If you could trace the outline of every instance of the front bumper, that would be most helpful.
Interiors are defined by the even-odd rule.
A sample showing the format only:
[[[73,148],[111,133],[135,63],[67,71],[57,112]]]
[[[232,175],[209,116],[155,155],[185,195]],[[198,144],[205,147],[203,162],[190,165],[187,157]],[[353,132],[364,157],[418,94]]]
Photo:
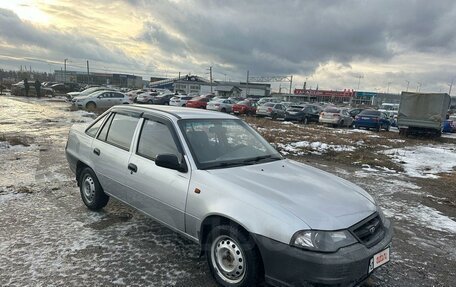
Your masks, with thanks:
[[[370,248],[360,243],[355,244],[341,249],[334,253],[326,253],[314,252],[301,249],[255,234],[254,237],[259,248],[264,264],[266,282],[274,286],[308,286],[308,284],[321,284],[333,286],[355,286],[369,277],[368,271],[370,260],[375,254],[385,249],[390,245],[392,238],[392,230],[391,226],[387,226],[385,236],[380,242]]]

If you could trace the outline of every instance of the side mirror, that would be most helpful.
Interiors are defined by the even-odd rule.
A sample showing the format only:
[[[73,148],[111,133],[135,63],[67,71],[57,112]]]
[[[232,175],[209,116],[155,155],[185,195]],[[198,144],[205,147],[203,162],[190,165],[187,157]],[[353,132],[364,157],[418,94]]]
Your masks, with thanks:
[[[155,160],[155,164],[158,166],[183,172],[187,172],[187,167],[184,162],[180,164],[177,156],[173,154],[158,154]]]

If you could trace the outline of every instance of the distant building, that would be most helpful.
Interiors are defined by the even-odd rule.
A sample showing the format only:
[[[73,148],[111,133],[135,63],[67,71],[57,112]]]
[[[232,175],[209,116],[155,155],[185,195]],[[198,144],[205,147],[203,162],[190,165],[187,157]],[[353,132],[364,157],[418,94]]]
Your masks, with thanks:
[[[301,89],[294,89],[294,93],[291,97],[294,101],[298,100],[308,102],[313,102],[336,103],[350,103],[355,94],[354,90],[346,89],[342,91],[332,90],[323,90]]]
[[[69,71],[55,70],[55,81],[59,82],[76,83],[82,84],[101,85],[109,85],[118,87],[133,88],[143,88],[143,82],[142,77],[128,74],[102,73],[90,73],[88,76],[86,72],[74,71]]]
[[[167,89],[178,92],[189,94],[207,94],[211,92],[220,96],[251,97],[262,97],[269,96],[270,92],[270,84],[262,83],[230,82],[232,81],[213,81],[212,84],[207,79],[194,75],[186,75],[179,78],[173,78],[160,80],[149,83],[149,88],[163,89]]]

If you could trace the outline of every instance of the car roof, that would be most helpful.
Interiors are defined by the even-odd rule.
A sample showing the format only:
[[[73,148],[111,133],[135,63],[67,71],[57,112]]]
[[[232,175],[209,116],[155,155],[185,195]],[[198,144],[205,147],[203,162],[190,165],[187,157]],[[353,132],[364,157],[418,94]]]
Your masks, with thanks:
[[[206,110],[183,107],[155,105],[143,105],[133,104],[131,105],[122,105],[116,106],[112,109],[119,111],[124,110],[124,111],[149,112],[155,112],[162,115],[171,116],[177,119],[199,119],[203,118],[210,119],[239,119],[236,117],[228,114],[215,111]]]

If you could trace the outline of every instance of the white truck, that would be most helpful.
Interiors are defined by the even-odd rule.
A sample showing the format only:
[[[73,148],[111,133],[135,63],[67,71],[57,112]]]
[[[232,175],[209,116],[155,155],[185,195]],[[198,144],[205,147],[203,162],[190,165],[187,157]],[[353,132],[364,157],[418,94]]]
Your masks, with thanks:
[[[445,93],[418,93],[402,92],[398,115],[398,119],[397,124],[401,135],[418,134],[435,136],[439,137],[442,132],[443,126],[450,104],[450,96]]]

